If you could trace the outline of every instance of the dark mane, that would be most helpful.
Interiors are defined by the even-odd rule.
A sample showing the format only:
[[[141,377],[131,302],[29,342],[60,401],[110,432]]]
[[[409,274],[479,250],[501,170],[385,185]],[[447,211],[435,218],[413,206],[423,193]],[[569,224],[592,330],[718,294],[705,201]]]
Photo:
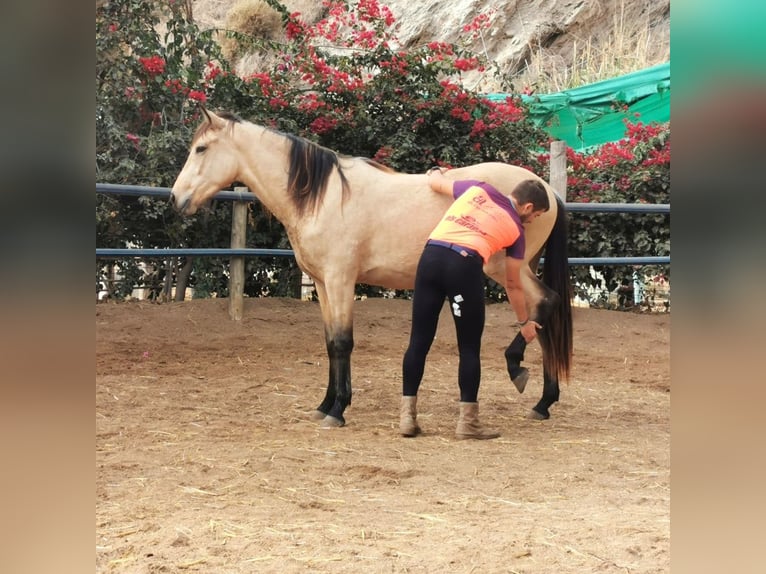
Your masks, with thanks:
[[[369,165],[381,171],[388,173],[396,173],[396,171],[392,168],[382,164],[372,159],[366,158],[360,158]]]
[[[290,143],[289,156],[287,193],[297,208],[298,213],[302,215],[308,211],[315,212],[321,203],[326,190],[329,179],[336,168],[341,179],[343,199],[345,200],[349,192],[349,185],[340,163],[341,156],[333,151],[301,137],[265,128],[286,138]],[[229,121],[232,128],[243,121],[237,114],[224,111],[216,113],[221,118]],[[211,122],[205,121],[197,129],[192,140],[192,143],[205,134],[212,126]],[[371,160],[364,160],[380,169],[386,170],[387,168]]]
[[[335,168],[341,179],[343,197],[344,201],[349,191],[348,183],[340,163],[340,156],[335,152],[303,138],[289,134],[283,134],[290,142],[288,177],[288,193],[297,208],[299,214],[303,215],[306,211],[315,212],[320,204],[326,191],[328,180]]]

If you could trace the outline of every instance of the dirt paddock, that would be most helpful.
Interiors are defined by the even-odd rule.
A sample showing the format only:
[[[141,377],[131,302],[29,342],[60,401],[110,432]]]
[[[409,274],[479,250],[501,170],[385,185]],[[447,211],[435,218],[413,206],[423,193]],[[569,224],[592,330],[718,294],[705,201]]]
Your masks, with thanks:
[[[324,396],[328,368],[318,304],[286,299],[247,299],[242,323],[229,320],[226,300],[197,300],[171,304],[105,303],[96,305],[96,572],[179,573],[325,572],[340,573],[666,573],[670,563],[670,317],[577,308],[574,313],[575,346],[573,376],[544,423],[524,418],[542,393],[539,345],[533,343],[525,358],[532,375],[523,395],[518,394],[506,375],[502,351],[512,335],[513,314],[507,304],[489,305],[482,352],[481,420],[502,433],[501,438],[489,441],[460,441],[453,438],[458,408],[454,328],[445,308],[418,399],[423,436],[408,440],[397,435],[402,356],[409,331],[409,301],[373,299],[356,302],[355,349],[352,356],[353,400],[344,429],[324,430],[307,417]]]

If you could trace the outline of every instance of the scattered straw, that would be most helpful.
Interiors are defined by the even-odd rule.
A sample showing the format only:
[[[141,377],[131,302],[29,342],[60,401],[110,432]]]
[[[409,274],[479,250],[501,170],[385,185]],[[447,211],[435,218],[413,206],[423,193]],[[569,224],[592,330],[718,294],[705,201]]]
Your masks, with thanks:
[[[207,558],[201,558],[196,560],[188,562],[182,563],[177,564],[177,567],[183,569],[187,569],[191,567],[196,565],[205,563],[207,562]]]
[[[406,514],[412,516],[426,520],[434,522],[439,522],[443,523],[448,521],[447,520],[433,515],[427,514],[407,512]]]
[[[221,496],[221,494],[208,491],[204,490],[194,487],[180,487],[185,492],[191,494],[199,494],[211,496]]]
[[[271,555],[267,555],[269,556],[264,556],[251,558],[243,560],[244,563],[258,562],[263,561],[267,561],[276,559],[278,557]]]

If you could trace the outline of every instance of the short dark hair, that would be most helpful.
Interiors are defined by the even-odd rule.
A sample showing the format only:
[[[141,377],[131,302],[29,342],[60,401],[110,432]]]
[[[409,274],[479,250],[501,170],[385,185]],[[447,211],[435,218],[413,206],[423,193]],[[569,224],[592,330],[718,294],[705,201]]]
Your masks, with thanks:
[[[550,204],[547,190],[541,181],[532,179],[527,179],[519,183],[513,190],[511,194],[516,200],[521,205],[532,202],[534,211],[548,211],[550,208]]]

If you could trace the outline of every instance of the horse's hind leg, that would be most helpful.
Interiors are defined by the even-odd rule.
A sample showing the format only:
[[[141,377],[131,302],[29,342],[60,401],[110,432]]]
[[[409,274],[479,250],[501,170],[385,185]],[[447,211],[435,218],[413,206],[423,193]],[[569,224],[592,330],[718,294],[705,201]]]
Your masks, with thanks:
[[[507,365],[507,369],[512,382],[516,387],[519,393],[523,393],[525,389],[529,376],[528,369],[520,365],[524,358],[524,354],[527,344],[520,332],[512,341],[505,351],[505,356]]]
[[[549,316],[558,296],[535,276],[531,269],[527,268],[523,273],[522,280],[525,286],[525,290],[529,315],[529,319],[543,325]],[[528,368],[521,366],[527,344],[521,333],[517,334],[505,351],[505,356],[508,372],[512,382],[520,393],[524,392],[529,376]]]
[[[558,372],[550,372],[548,359],[550,354],[555,351],[550,347],[549,338],[543,335],[538,337],[542,349],[543,367],[543,393],[541,399],[528,415],[528,418],[539,420],[547,420],[550,416],[549,407],[559,400],[560,391],[559,389]],[[540,317],[540,323],[544,329],[550,329],[550,322],[554,309],[560,302],[560,296],[554,291],[545,286],[546,296],[541,300],[538,310]]]
[[[559,295],[531,274],[526,277],[527,281],[527,294],[532,300],[529,311],[529,317],[541,325],[545,329],[555,306],[559,304]],[[519,332],[505,351],[505,355],[509,376],[520,393],[524,391],[529,375],[528,370],[520,365],[524,358],[524,354],[527,344],[523,336]],[[544,382],[542,398],[529,414],[528,418],[540,420],[547,420],[550,416],[549,407],[559,399],[559,385],[555,374],[550,374],[544,366],[543,375]],[[544,365],[546,353],[551,352],[546,346],[544,337],[538,337],[542,348]]]
[[[520,366],[527,344],[522,335],[518,333],[505,352],[508,371],[512,381],[520,393],[524,390],[529,376],[527,368]],[[559,384],[555,375],[551,375],[544,366],[543,373],[543,394],[539,402],[528,414],[528,418],[538,420],[547,420],[550,416],[549,407],[559,400]],[[548,352],[543,346],[543,355]]]
[[[544,367],[543,377],[544,379],[543,390],[543,394],[540,400],[537,404],[528,414],[528,418],[536,420],[546,420],[550,418],[550,414],[549,409],[551,405],[559,400],[559,382],[555,375],[551,375]]]

